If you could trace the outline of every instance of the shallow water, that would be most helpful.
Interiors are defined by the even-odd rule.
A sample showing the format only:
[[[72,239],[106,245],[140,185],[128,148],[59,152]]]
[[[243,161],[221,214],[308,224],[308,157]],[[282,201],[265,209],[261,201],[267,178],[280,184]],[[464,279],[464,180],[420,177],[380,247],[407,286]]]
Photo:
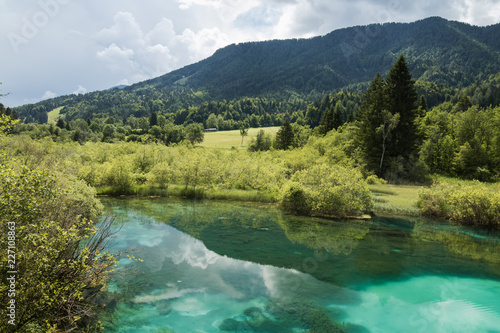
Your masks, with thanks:
[[[117,214],[116,223],[122,227],[112,242],[116,250],[135,249],[130,253],[144,261],[119,260],[123,274],[114,276],[106,302],[114,317],[106,323],[107,331],[128,332],[332,332],[336,331],[359,332],[500,332],[500,238],[498,234],[489,234],[459,227],[437,221],[418,219],[377,218],[371,221],[330,221],[289,216],[270,206],[208,201],[187,201],[160,199],[127,199],[103,199],[106,206]]]

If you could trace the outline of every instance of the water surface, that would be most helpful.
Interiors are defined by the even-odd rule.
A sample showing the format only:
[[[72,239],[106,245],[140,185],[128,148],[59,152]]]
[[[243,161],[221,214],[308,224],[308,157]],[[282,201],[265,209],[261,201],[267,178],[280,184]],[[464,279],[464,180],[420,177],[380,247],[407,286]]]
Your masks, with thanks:
[[[103,199],[106,206],[118,214],[115,222],[123,227],[112,242],[115,250],[136,249],[131,253],[144,261],[119,260],[122,274],[113,277],[107,306],[113,311],[113,320],[107,323],[107,330],[121,332],[337,332],[500,332],[500,238],[498,234],[487,234],[437,221],[418,219],[375,218],[371,221],[330,221],[289,216],[271,206],[209,201],[186,201],[166,199],[126,199]]]

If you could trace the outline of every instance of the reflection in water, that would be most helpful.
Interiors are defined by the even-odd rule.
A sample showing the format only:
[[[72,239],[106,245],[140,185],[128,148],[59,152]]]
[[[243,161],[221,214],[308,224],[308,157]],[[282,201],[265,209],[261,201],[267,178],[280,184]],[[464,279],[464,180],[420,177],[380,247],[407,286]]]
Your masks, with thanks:
[[[304,332],[312,329],[319,332],[353,331],[360,332],[451,332],[494,332],[500,325],[500,274],[498,256],[499,238],[494,235],[477,237],[447,224],[393,219],[377,219],[373,221],[328,221],[291,217],[269,206],[262,210],[253,205],[200,201],[182,201],[159,199],[111,199],[103,201],[118,213],[118,222],[124,226],[115,240],[116,249],[136,248],[135,256],[144,259],[143,263],[121,260],[120,264],[132,273],[115,277],[108,304],[116,318],[108,327],[120,332],[248,332],[252,331],[279,332]]]
[[[303,244],[314,250],[325,251],[329,254],[336,255],[342,254],[349,255],[357,247],[359,240],[363,239],[368,232],[372,221],[358,221],[356,220],[331,222],[327,220],[295,217],[279,218],[278,223],[283,229],[287,238],[293,243],[298,243]]]

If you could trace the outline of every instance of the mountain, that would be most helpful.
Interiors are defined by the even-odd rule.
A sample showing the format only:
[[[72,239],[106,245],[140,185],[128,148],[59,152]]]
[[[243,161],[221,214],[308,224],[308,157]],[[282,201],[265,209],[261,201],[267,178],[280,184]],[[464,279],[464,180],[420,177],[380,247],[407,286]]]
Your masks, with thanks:
[[[66,113],[68,118],[86,118],[110,114],[121,117],[147,115],[153,112],[172,113],[210,101],[232,100],[247,97],[269,98],[279,102],[298,97],[309,101],[323,94],[347,88],[358,92],[379,72],[386,73],[400,54],[404,54],[415,79],[428,84],[422,84],[424,95],[428,89],[443,95],[433,97],[436,101],[444,100],[444,91],[448,92],[471,85],[500,72],[500,24],[484,27],[480,27],[436,17],[432,17],[412,23],[397,23],[375,24],[335,30],[327,35],[306,39],[277,40],[234,44],[218,50],[209,58],[156,78],[119,89],[90,93],[85,95],[60,97],[33,105],[20,107],[17,112],[21,117],[37,112],[49,111],[56,107],[66,106],[61,112]]]

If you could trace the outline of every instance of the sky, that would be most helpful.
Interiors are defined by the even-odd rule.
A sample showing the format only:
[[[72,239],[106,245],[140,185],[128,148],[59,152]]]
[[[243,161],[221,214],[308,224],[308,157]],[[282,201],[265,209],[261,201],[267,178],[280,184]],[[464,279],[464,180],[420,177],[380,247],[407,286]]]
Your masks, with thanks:
[[[359,25],[390,22],[411,22],[432,16],[436,16],[482,26],[500,23],[500,0],[236,0],[4,0],[0,0],[0,92],[0,103],[12,107],[62,95],[77,94],[106,89],[123,84],[128,85],[156,77],[211,56],[218,49],[234,43],[275,39],[306,38],[326,34],[337,29]]]

